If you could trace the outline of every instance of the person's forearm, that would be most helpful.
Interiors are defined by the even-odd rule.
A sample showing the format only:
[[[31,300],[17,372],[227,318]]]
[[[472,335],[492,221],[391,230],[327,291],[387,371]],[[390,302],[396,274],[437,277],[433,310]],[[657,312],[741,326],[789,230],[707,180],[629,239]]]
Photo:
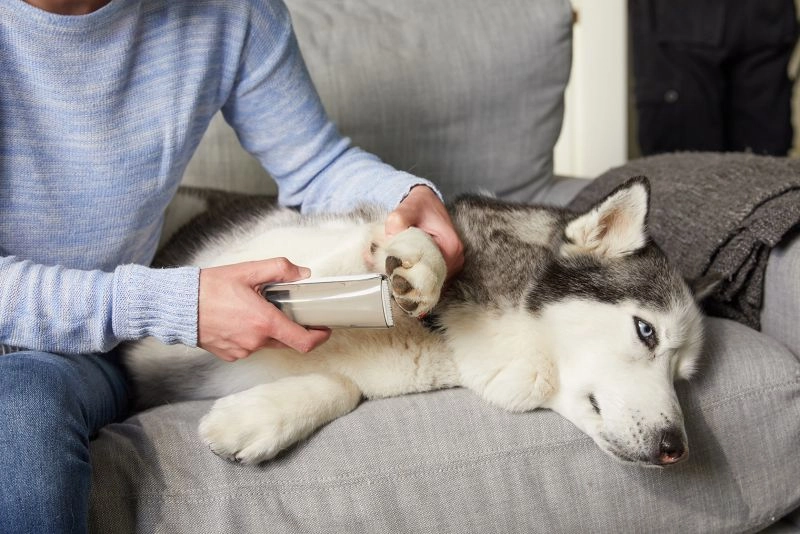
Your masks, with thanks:
[[[188,268],[157,271],[139,266],[122,266],[113,273],[99,271],[83,271],[54,266],[45,266],[12,257],[1,257],[0,265],[0,344],[36,350],[69,353],[107,352],[121,341],[152,335],[166,342],[178,341],[196,344],[197,268]]]
[[[352,147],[326,167],[322,174],[309,184],[302,206],[302,211],[307,213],[324,211],[329,212],[348,212],[360,204],[373,204],[383,207],[388,211],[395,209],[414,187],[420,185],[427,186],[441,198],[441,195],[435,185],[429,181],[398,170],[382,162],[375,156],[356,147]]]
[[[223,115],[236,131],[244,147],[257,158],[278,183],[280,204],[301,208],[305,212],[333,211],[344,212],[364,203],[380,205],[388,210],[394,209],[414,185],[424,184],[437,191],[431,182],[394,169],[375,156],[351,145],[350,140],[340,134],[326,113],[304,63],[286,9],[275,3],[275,12],[253,20],[259,22],[250,31],[250,40],[240,61],[241,67],[237,82],[223,107]]]

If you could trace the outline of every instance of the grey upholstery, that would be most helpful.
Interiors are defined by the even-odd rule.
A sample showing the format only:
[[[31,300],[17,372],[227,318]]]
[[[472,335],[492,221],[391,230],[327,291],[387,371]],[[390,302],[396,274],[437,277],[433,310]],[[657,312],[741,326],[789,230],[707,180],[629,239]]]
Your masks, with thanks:
[[[388,2],[381,0],[288,0],[288,4],[304,57],[326,108],[342,132],[395,167],[434,180],[447,197],[481,187],[518,200],[530,200],[549,182],[553,172],[553,148],[560,131],[563,113],[563,90],[569,76],[571,57],[571,9],[567,0],[503,0],[489,3],[482,0],[407,0]],[[272,186],[253,159],[244,157],[218,116],[186,175],[191,185],[231,188],[247,192],[268,192]]]
[[[705,362],[696,381],[678,384],[690,441],[690,460],[674,468],[661,470],[625,466],[612,460],[565,420],[549,410],[514,415],[489,406],[466,390],[456,389],[367,402],[262,467],[238,466],[219,459],[203,446],[196,433],[197,422],[211,404],[207,401],[161,406],[105,428],[91,444],[93,475],[91,515],[93,533],[404,532],[756,532],[777,521],[800,504],[800,368],[798,342],[800,259],[800,239],[778,251],[768,268],[763,334],[728,320],[710,319]],[[552,179],[551,154],[561,119],[562,94],[569,69],[569,0],[396,0],[293,0],[289,2],[306,59],[329,111],[353,140],[399,167],[439,181],[447,194],[483,188],[516,198],[565,204],[582,184],[572,179]],[[187,174],[186,183],[247,192],[268,192],[273,187],[255,162],[239,150],[224,123],[214,122]],[[787,518],[775,532],[800,532]]]
[[[767,266],[764,288],[764,305],[761,315],[762,332],[781,341],[797,355],[800,356],[800,301],[800,228],[799,228],[771,253],[770,260]]]
[[[231,464],[213,455],[197,438],[196,425],[211,403],[194,402],[156,408],[106,428],[93,444],[92,458],[95,463],[92,518],[95,532],[367,532],[748,532],[779,518],[800,501],[800,469],[796,454],[800,425],[800,361],[776,341],[729,320],[710,319],[706,361],[694,383],[680,383],[679,392],[686,413],[691,460],[672,469],[657,470],[621,465],[600,452],[591,440],[550,410],[515,415],[491,407],[466,390],[458,389],[366,402],[349,415],[335,421],[277,459],[258,468]]]

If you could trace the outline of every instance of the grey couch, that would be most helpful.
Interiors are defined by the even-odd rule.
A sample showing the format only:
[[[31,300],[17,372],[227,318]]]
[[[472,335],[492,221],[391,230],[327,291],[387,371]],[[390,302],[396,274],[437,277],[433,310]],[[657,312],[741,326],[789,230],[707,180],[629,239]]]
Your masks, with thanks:
[[[236,466],[213,455],[198,439],[195,427],[211,401],[190,402],[158,407],[104,428],[90,446],[94,468],[91,510],[92,531],[101,533],[400,532],[756,532],[768,527],[774,532],[800,532],[800,481],[800,238],[774,251],[767,272],[762,333],[724,319],[709,319],[705,363],[696,380],[678,385],[692,451],[688,461],[670,469],[647,469],[617,464],[563,418],[546,410],[514,415],[489,406],[465,390],[455,389],[367,402],[269,463],[256,467]],[[552,177],[552,151],[562,120],[564,87],[570,70],[571,16],[569,0],[292,0],[288,1],[304,55],[329,112],[353,140],[398,167],[436,180],[447,195],[482,188],[519,201],[567,203],[583,182]],[[185,183],[246,192],[274,192],[270,180],[251,157],[241,152],[225,123],[216,119],[188,171]],[[172,210],[166,234],[184,219],[179,198]]]

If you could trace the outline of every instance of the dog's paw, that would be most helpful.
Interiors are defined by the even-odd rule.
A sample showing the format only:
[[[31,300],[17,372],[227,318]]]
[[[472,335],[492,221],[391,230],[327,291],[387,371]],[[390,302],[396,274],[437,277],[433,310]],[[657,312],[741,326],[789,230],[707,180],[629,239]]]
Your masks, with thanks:
[[[493,374],[487,383],[483,392],[484,397],[491,402],[509,411],[518,412],[529,411],[540,407],[555,393],[557,386],[557,378],[555,370],[549,361],[535,361],[525,358],[517,358],[510,362],[504,367]]]
[[[412,227],[396,235],[390,243],[386,251],[385,270],[390,278],[393,296],[398,306],[410,316],[421,317],[428,313],[438,302],[446,276],[446,265],[440,251],[430,236],[422,230]]]
[[[280,399],[275,399],[266,385],[252,388],[217,400],[208,414],[203,417],[199,426],[199,432],[203,440],[215,454],[231,461],[247,464],[256,464],[272,458],[284,449],[308,435],[307,425],[291,417],[291,410],[284,410]]]
[[[270,383],[262,384],[217,400],[210,411],[200,422],[199,432],[203,440],[217,455],[235,462],[254,464],[269,460],[285,449],[299,441],[308,438],[316,428],[353,410],[360,400],[361,392],[355,383],[342,375],[320,373],[285,377]]]
[[[538,408],[545,402],[552,397],[556,390],[556,378],[552,366],[547,365],[539,368],[530,375],[530,379],[531,387],[527,394],[523,394],[518,404],[522,409],[527,410]]]

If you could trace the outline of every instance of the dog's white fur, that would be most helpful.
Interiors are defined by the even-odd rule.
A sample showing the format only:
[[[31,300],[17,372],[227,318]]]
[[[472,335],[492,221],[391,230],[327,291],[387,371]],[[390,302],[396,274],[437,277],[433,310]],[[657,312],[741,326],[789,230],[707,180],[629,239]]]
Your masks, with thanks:
[[[467,387],[495,406],[518,412],[544,407],[558,411],[595,440],[602,449],[622,460],[661,465],[682,459],[686,440],[681,411],[673,385],[675,378],[691,376],[700,350],[702,334],[699,312],[687,290],[666,311],[632,299],[614,305],[576,297],[547,304],[540,313],[532,313],[518,303],[500,302],[489,308],[467,303],[449,306],[439,312],[445,333],[433,331],[395,307],[396,326],[390,330],[336,330],[327,343],[306,355],[287,350],[261,350],[235,363],[222,363],[200,349],[181,346],[165,346],[149,338],[129,348],[126,361],[142,394],[165,373],[178,373],[184,380],[171,399],[221,397],[200,423],[200,435],[219,455],[249,464],[267,460],[326,423],[353,410],[362,398],[379,398],[454,386]],[[306,219],[286,210],[205,246],[191,263],[204,267],[282,256],[310,268],[315,277],[383,270],[387,257],[399,258],[401,265],[389,274],[394,280],[407,280],[412,289],[395,295],[396,300],[418,303],[413,315],[428,313],[438,302],[447,270],[439,250],[428,235],[414,227],[388,239],[381,224],[368,217]],[[606,262],[640,249],[646,241],[644,224],[648,203],[646,187],[633,184],[566,226],[567,241],[560,250],[563,255],[592,254]],[[546,241],[552,237],[542,231],[550,215],[544,210],[534,215],[542,220],[515,221],[519,238]],[[641,318],[652,326],[660,341],[654,351],[647,347],[638,336],[631,317]],[[666,458],[658,446],[666,432],[681,443],[681,455]],[[202,362],[203,371],[195,378],[186,372]]]

